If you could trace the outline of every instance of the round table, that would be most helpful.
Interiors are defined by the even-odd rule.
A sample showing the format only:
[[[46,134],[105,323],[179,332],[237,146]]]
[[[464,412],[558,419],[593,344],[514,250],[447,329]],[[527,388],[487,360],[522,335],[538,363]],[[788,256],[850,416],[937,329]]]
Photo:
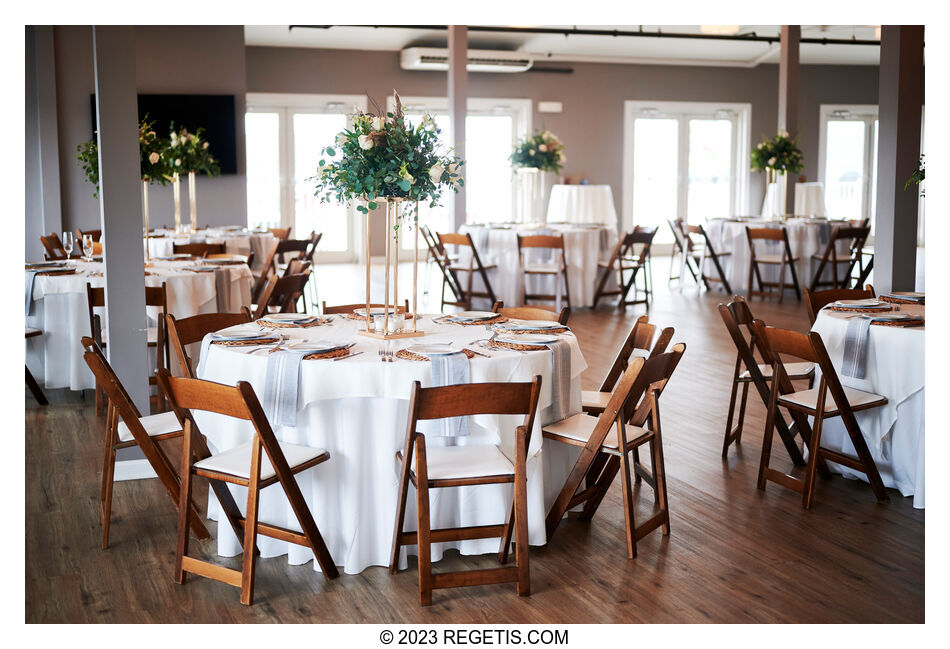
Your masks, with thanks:
[[[351,351],[364,353],[344,360],[305,360],[301,362],[296,426],[274,426],[275,435],[282,441],[328,449],[331,460],[297,475],[297,480],[336,564],[352,575],[370,566],[388,566],[394,525],[399,469],[394,454],[404,446],[408,416],[408,401],[414,380],[431,387],[429,363],[398,359],[391,363],[379,362],[380,340],[356,335],[363,322],[336,316],[330,325],[301,329],[282,328],[278,332],[295,339],[347,341],[358,343]],[[469,365],[471,382],[520,382],[541,374],[542,386],[527,463],[529,536],[532,545],[546,543],[544,518],[579,453],[579,449],[542,440],[540,426],[551,422],[551,389],[554,382],[551,350],[525,352],[486,350],[469,343],[488,336],[485,327],[435,323],[428,315],[418,322],[425,337],[399,340],[399,346],[451,342],[454,349],[468,346],[491,357],[474,356]],[[511,485],[486,485],[430,491],[433,527],[494,524],[504,520],[511,502]],[[240,380],[249,381],[260,399],[264,395],[268,350],[243,351],[238,347],[211,345],[196,371],[200,378],[233,385]],[[515,427],[523,420],[520,416],[474,416],[469,436],[450,439],[458,445],[497,444],[506,455],[513,457]],[[195,412],[196,421],[214,453],[248,442],[253,434],[250,423],[205,412]],[[278,484],[262,491],[261,521],[297,528],[292,511]],[[561,335],[571,346],[570,372],[562,372],[561,380],[570,382],[570,412],[580,412],[580,376],[587,366],[574,335]],[[290,564],[301,564],[313,559],[311,550],[262,536],[257,540],[263,557],[287,554]],[[445,548],[459,548],[464,555],[498,551],[499,539],[485,539],[433,545],[433,560],[438,560]],[[218,554],[231,557],[241,552],[241,544],[227,525],[218,525]],[[435,430],[419,427],[429,446],[446,443]],[[220,511],[212,491],[209,497],[209,516],[219,519]],[[246,503],[246,489],[230,485],[240,507]],[[411,496],[406,521],[415,520],[415,499]]]
[[[259,271],[263,266],[277,242],[277,238],[269,231],[249,231],[238,226],[228,228],[210,228],[191,234],[177,234],[172,230],[158,229],[149,235],[148,244],[149,253],[151,257],[167,256],[173,254],[173,244],[202,243],[225,243],[227,253],[248,256],[253,250],[255,257],[252,270]]]
[[[33,311],[26,317],[26,324],[42,330],[45,334],[27,340],[27,363],[37,380],[47,388],[92,389],[95,384],[94,378],[82,358],[81,336],[90,335],[86,283],[96,287],[105,286],[104,263],[76,260],[78,272],[70,275],[37,275],[33,284]],[[146,271],[145,286],[158,286],[166,282],[168,312],[180,318],[218,310],[215,272],[194,272],[186,270],[194,262],[184,261],[173,262],[156,260]],[[253,277],[249,268],[243,264],[224,266],[229,274],[231,312],[250,305]],[[148,307],[147,314],[153,327],[158,314],[156,307]],[[103,317],[104,337],[108,335]]]
[[[458,231],[470,233],[483,265],[496,264],[496,268],[487,272],[496,298],[503,301],[506,307],[523,305],[524,299],[523,273],[518,256],[517,235],[552,235],[563,234],[571,302],[574,307],[592,307],[598,273],[598,261],[607,260],[617,243],[617,233],[614,227],[592,225],[548,224],[543,226],[527,224],[485,226],[466,223]],[[557,294],[553,276],[533,276],[528,278],[528,288],[531,293]],[[536,249],[527,251],[528,263],[540,263],[554,261],[554,251]],[[474,291],[485,290],[480,276],[476,273]],[[460,252],[460,266],[468,263],[467,248]],[[558,286],[563,292],[563,284],[558,281]],[[616,278],[611,280],[616,287]]]
[[[564,222],[592,224],[600,224],[615,230],[617,226],[617,220],[615,206],[610,185],[563,185],[559,184],[552,187],[546,213],[546,223]]]
[[[748,289],[750,257],[746,228],[780,228],[784,226],[787,231],[792,255],[799,257],[795,269],[800,287],[808,288],[820,261],[811,259],[813,254],[823,255],[835,226],[847,225],[847,221],[835,221],[805,218],[792,218],[783,222],[760,219],[710,219],[705,227],[716,253],[732,253],[719,258],[733,293],[745,294]],[[757,254],[780,255],[783,251],[783,244],[776,241],[760,240],[755,242]],[[779,266],[772,264],[759,264],[763,282],[778,281]],[[711,259],[707,257],[704,274],[719,277]],[[848,241],[839,241],[837,245],[839,257],[849,255]],[[830,263],[823,272],[823,279],[830,281],[832,277]],[[787,288],[791,288],[791,273],[786,271]]]
[[[886,487],[898,489],[904,496],[913,496],[914,508],[925,508],[925,334],[924,327],[904,327],[870,326],[867,350],[867,362],[865,379],[856,379],[841,373],[846,331],[851,313],[821,310],[812,329],[820,334],[843,385],[887,397],[888,404],[855,413],[856,418]],[[826,420],[822,430],[822,446],[854,456],[855,451],[839,417]],[[829,462],[834,470],[846,476],[867,481],[863,473]],[[900,305],[901,312],[924,314],[923,306]]]

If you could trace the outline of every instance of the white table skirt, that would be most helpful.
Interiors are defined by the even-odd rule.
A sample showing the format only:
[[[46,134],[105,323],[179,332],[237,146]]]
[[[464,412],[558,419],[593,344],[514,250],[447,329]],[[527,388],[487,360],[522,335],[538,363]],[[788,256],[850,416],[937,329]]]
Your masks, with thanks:
[[[191,235],[177,235],[172,231],[157,230],[155,234],[164,236],[149,236],[149,254],[153,257],[173,255],[173,244],[200,243],[225,243],[227,253],[248,256],[252,250],[255,256],[252,270],[259,271],[263,266],[271,252],[277,243],[277,239],[271,232],[245,232],[222,229],[206,229]]]
[[[823,254],[835,226],[847,224],[842,221],[829,221],[806,219],[790,219],[784,222],[761,220],[742,220],[711,219],[705,227],[717,255],[731,251],[730,255],[720,256],[720,262],[733,293],[743,294],[747,293],[750,256],[746,228],[780,228],[784,225],[787,231],[792,255],[799,257],[795,269],[800,287],[808,288],[820,261],[810,258],[814,254]],[[777,241],[757,240],[756,245],[757,254],[781,255],[784,250],[784,243]],[[776,282],[779,278],[779,266],[770,264],[759,264],[763,281]],[[705,263],[705,274],[719,277],[714,265],[708,257]],[[839,255],[848,255],[847,241],[837,243]],[[823,279],[830,280],[832,276],[830,263],[823,272]],[[786,269],[785,282],[790,289],[792,283],[790,270]]]
[[[903,496],[914,496],[914,508],[925,508],[925,429],[924,424],[925,402],[925,333],[923,327],[910,328],[871,326],[867,351],[868,360],[865,380],[860,380],[840,374],[848,320],[843,318],[852,314],[821,311],[812,329],[820,334],[843,385],[885,396],[889,400],[885,406],[857,412],[856,417],[886,487],[898,489]],[[841,420],[837,417],[826,420],[822,430],[822,446],[854,456],[855,451]],[[867,480],[864,474],[834,463],[828,463],[834,470],[848,477]],[[919,307],[901,305],[901,311],[916,311]]]
[[[378,362],[376,340],[354,336],[359,323],[336,318],[334,325],[287,334],[311,339],[356,340],[363,354],[348,361],[304,361],[301,372],[300,403],[296,427],[275,426],[275,434],[283,441],[328,449],[331,460],[298,475],[300,486],[334,560],[347,574],[359,573],[367,567],[389,565],[399,473],[394,454],[404,446],[410,392],[413,380],[430,386],[429,363],[398,360],[390,365]],[[551,421],[552,354],[547,351],[524,353],[491,351],[492,358],[475,357],[470,363],[471,381],[528,381],[536,374],[543,376],[539,410],[529,449],[528,478],[529,539],[532,544],[546,543],[544,518],[579,452],[562,444],[542,443],[540,426]],[[510,484],[433,490],[431,505],[433,527],[492,524],[505,521],[511,500]],[[238,380],[248,380],[261,396],[268,357],[264,352],[247,354],[236,348],[211,346],[206,362],[199,364],[199,377],[232,385]],[[459,444],[498,444],[509,457],[513,456],[515,426],[523,419],[518,416],[476,416],[471,436],[459,439]],[[195,419],[215,452],[225,450],[251,439],[249,423],[199,411]],[[436,325],[427,317],[419,325],[432,335],[402,343],[451,341],[461,346],[485,334],[485,328]],[[278,484],[265,490],[261,505],[261,520],[300,529]],[[258,540],[263,557],[287,554],[290,564],[302,564],[313,558],[310,550],[268,538]],[[580,376],[587,365],[573,336],[564,336],[572,345],[571,378],[571,412],[580,412]],[[498,551],[497,538],[433,545],[433,559],[438,560],[445,548],[459,548],[464,555]],[[226,557],[241,553],[240,543],[228,526],[219,524],[218,553]],[[410,494],[405,529],[415,529],[414,496]],[[420,426],[429,446],[442,445],[445,440]],[[246,489],[231,486],[241,510],[246,505]],[[209,515],[217,519],[221,513],[213,493],[209,498]],[[400,564],[405,567],[405,551]]]
[[[37,380],[47,388],[92,389],[95,384],[94,378],[82,358],[81,337],[90,333],[86,289],[87,282],[96,287],[104,286],[105,281],[102,275],[90,277],[89,273],[101,273],[104,265],[98,262],[77,262],[84,272],[72,275],[56,276],[38,275],[34,283],[32,314],[26,318],[26,325],[43,330],[43,335],[26,340],[26,362]],[[188,262],[166,262],[156,261],[145,278],[146,286],[160,286],[165,281],[169,313],[181,318],[201,313],[217,311],[214,273],[197,273],[181,270]],[[231,302],[234,311],[251,303],[252,276],[246,265],[231,266]],[[157,315],[157,308],[149,307],[146,312],[153,325]]]
[[[559,185],[552,186],[546,214],[546,222],[550,224],[560,222],[594,224],[601,224],[615,231],[617,227],[617,219],[615,206],[610,185]]]
[[[588,307],[592,305],[598,277],[598,261],[607,260],[617,243],[617,235],[615,229],[603,227],[583,227],[560,225],[548,225],[544,227],[517,226],[508,228],[463,225],[459,232],[470,233],[482,263],[497,265],[487,273],[496,297],[508,307],[524,304],[523,275],[518,254],[517,235],[558,234],[563,232],[568,270],[568,278],[572,307]],[[529,292],[555,295],[559,289],[563,296],[563,281],[556,282],[552,276],[535,276],[527,278]],[[536,263],[554,260],[552,251],[539,250],[528,251],[528,263]],[[480,277],[477,273],[474,285],[477,292],[485,289]],[[467,250],[463,249],[459,264],[468,265]],[[617,287],[613,272],[608,289]]]

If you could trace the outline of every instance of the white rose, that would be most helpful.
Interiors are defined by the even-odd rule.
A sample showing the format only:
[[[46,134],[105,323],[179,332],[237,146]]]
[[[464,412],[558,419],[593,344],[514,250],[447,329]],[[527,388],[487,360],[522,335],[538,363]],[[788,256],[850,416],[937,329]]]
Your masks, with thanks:
[[[536,153],[534,149],[529,149],[528,153],[532,156]]]
[[[342,147],[345,145],[346,141],[346,137],[343,133],[339,133],[341,134],[338,134],[335,141],[337,145],[337,146]]]
[[[176,159],[174,163],[176,167],[181,166],[181,161],[180,159]]]
[[[360,135],[358,138],[358,142],[361,149],[366,150],[372,149],[375,144],[372,138],[367,135]]]
[[[383,131],[385,127],[385,117],[374,117],[372,120],[372,126],[374,131]]]
[[[440,181],[442,176],[445,170],[441,164],[437,163],[431,167],[429,171],[429,176],[431,181],[437,185]]]
[[[151,164],[156,164],[160,160],[160,156],[158,152],[154,152],[149,155],[149,160]]]
[[[540,152],[545,152],[547,151],[547,147],[545,144],[541,144],[538,148]]]
[[[450,174],[454,175],[458,174],[458,165],[454,163],[453,163],[449,165],[447,169]]]
[[[770,166],[775,164],[776,162],[776,156],[775,158],[774,156],[769,159],[768,163]]]
[[[202,146],[203,149],[208,149],[209,145],[209,142],[207,141],[205,141]]]

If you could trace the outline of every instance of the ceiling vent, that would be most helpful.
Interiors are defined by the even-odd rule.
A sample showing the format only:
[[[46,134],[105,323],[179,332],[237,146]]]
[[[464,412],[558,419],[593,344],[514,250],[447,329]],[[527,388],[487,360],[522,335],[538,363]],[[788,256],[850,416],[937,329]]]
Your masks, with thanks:
[[[467,71],[473,72],[517,73],[526,71],[532,67],[533,61],[530,55],[518,52],[487,50],[467,50]],[[407,70],[446,71],[448,68],[448,50],[440,48],[417,48],[402,49],[400,58],[401,68]]]

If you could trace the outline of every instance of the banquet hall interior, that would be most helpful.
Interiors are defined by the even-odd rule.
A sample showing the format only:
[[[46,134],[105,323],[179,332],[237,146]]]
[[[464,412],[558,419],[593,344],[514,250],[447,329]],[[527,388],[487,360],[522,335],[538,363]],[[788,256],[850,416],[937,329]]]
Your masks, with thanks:
[[[380,25],[25,26],[25,622],[30,623],[875,623],[924,623],[925,102],[923,25]]]

